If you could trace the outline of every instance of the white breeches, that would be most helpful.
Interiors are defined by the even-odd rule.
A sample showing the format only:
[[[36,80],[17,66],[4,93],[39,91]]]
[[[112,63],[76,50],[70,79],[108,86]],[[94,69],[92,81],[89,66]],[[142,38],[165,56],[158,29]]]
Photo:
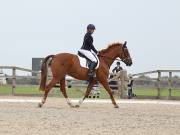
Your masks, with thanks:
[[[97,62],[96,63],[98,62],[98,58],[96,54],[92,51],[84,50],[85,49],[81,49],[78,51],[84,55],[93,62]]]

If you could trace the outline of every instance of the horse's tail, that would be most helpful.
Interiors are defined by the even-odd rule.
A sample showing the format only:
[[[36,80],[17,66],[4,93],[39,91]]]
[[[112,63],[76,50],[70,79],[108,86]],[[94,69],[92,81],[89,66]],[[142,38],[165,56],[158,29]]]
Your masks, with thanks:
[[[47,78],[48,65],[47,62],[49,59],[49,58],[53,58],[54,56],[55,55],[50,55],[48,56],[44,59],[44,60],[42,64],[41,71],[41,78],[39,90],[45,91],[46,84]]]

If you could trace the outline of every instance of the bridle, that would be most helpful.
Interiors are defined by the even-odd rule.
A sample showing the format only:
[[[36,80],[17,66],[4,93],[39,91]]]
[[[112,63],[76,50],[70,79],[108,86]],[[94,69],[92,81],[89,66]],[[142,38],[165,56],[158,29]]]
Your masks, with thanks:
[[[132,59],[128,56],[126,54],[124,49],[127,49],[127,46],[125,45],[123,45],[123,50],[122,48],[124,55],[125,58],[121,60],[124,62]]]

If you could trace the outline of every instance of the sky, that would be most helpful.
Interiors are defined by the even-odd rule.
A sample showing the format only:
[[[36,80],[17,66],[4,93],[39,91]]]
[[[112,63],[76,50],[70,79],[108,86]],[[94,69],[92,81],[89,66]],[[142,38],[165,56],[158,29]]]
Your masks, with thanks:
[[[89,23],[93,23],[96,27],[95,33],[93,34],[95,47],[99,50],[105,48],[110,44],[114,42],[122,42],[127,41],[127,46],[133,60],[133,64],[131,67],[127,67],[122,62],[121,66],[129,71],[127,72],[136,73],[160,69],[180,69],[180,62],[178,54],[180,53],[180,0],[99,0],[21,0],[0,0],[0,66],[16,66],[26,68],[31,68],[31,61],[32,57],[45,57],[50,54],[55,54],[64,52],[77,53],[78,49],[81,47],[84,35],[86,31],[86,27]]]

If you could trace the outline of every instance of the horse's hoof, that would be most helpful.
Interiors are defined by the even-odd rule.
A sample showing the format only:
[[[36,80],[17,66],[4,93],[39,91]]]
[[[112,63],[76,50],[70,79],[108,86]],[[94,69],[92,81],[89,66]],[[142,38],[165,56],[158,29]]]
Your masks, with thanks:
[[[42,103],[39,103],[38,106],[40,109],[42,107]]]
[[[75,106],[71,104],[68,104],[70,108],[75,108]]]
[[[70,109],[71,108],[74,108],[75,106],[71,104],[69,104]]]
[[[114,108],[119,108],[119,106],[117,105],[115,105]]]
[[[75,108],[79,108],[81,106],[79,105],[75,105]]]

